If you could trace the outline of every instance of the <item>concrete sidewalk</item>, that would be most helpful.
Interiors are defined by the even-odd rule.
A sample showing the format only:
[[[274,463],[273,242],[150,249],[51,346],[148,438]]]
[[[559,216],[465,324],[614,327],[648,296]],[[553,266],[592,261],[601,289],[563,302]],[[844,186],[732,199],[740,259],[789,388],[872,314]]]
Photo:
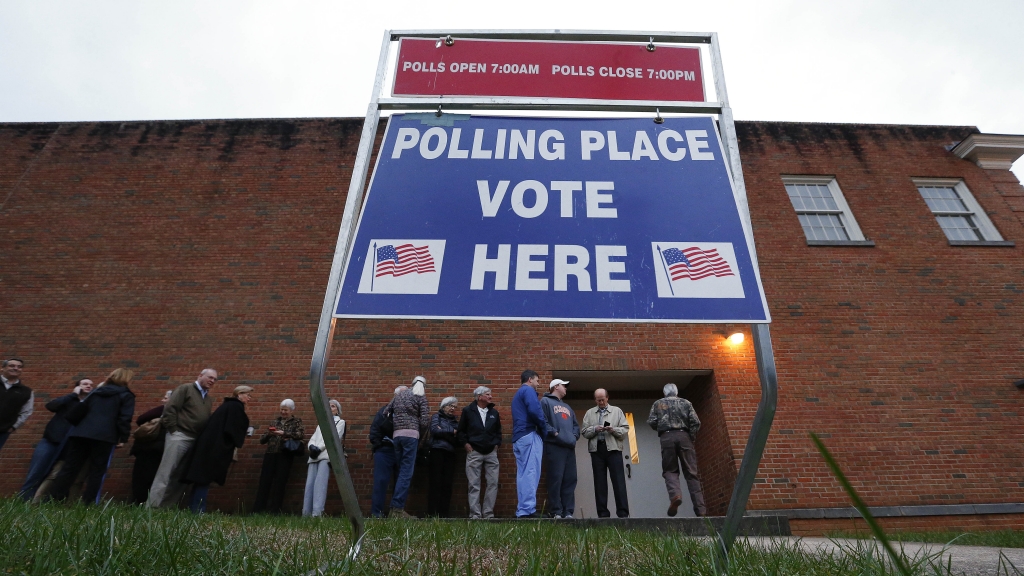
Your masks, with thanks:
[[[1024,548],[997,548],[993,547],[933,544],[929,543],[893,542],[897,552],[901,549],[910,560],[932,557],[932,562],[942,568],[941,573],[945,572],[946,561],[949,561],[952,573],[970,575],[1011,575],[1024,574]],[[878,554],[885,555],[884,549],[874,540],[837,539],[811,537],[803,538],[790,536],[788,537],[745,537],[737,538],[752,545],[768,548],[774,543],[785,542],[797,545],[808,553],[839,554],[862,547],[876,546]],[[934,573],[930,568],[924,573]]]

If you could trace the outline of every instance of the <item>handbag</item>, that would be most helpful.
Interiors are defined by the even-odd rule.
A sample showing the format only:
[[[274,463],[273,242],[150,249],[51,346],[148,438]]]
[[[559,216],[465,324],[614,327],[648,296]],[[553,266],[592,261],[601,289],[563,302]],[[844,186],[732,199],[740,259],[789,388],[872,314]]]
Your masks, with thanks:
[[[314,460],[318,458],[322,451],[322,449],[314,445],[310,445],[308,448],[309,456]]]
[[[285,451],[295,454],[303,454],[305,453],[303,445],[299,440],[291,439],[285,439],[282,446]]]
[[[135,441],[144,443],[158,440],[162,432],[162,424],[160,418],[155,418],[140,425],[133,434]]]

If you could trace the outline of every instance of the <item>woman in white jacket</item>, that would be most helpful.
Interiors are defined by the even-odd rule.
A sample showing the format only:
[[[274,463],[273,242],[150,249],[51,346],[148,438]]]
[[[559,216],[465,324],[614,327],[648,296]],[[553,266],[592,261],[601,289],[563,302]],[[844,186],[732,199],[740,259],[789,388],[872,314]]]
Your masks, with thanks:
[[[311,456],[308,461],[308,470],[304,496],[303,515],[316,517],[321,516],[325,507],[330,470],[329,458],[321,430],[318,426],[308,444]],[[339,437],[344,438],[345,430],[345,421],[340,418],[341,406],[338,401],[333,399],[329,401]],[[316,457],[311,457],[316,448],[319,452]]]

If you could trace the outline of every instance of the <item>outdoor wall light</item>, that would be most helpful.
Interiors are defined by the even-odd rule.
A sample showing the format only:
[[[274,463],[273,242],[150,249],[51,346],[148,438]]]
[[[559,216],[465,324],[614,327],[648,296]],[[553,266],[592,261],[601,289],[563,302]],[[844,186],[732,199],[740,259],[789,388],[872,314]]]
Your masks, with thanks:
[[[728,342],[733,345],[738,345],[744,342],[745,337],[742,332],[736,332],[727,337]]]

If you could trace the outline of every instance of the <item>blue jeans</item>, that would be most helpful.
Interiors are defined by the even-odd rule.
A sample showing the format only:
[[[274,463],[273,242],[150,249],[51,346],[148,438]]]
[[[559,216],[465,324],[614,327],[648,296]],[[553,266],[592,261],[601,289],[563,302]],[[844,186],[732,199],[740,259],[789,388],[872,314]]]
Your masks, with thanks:
[[[384,517],[386,508],[385,503],[388,489],[393,478],[398,476],[397,461],[393,447],[389,445],[377,450],[374,454],[373,477],[373,487],[371,513],[373,517]]]
[[[392,509],[404,509],[414,472],[419,439],[411,437],[394,437],[393,441],[395,445],[395,454],[399,469],[391,504]]]
[[[59,453],[61,445],[60,443],[52,443],[43,437],[36,445],[30,462],[29,471],[19,493],[25,501],[31,501],[35,493],[50,471]]]
[[[210,486],[209,484],[205,485],[200,485],[194,485],[190,502],[190,511],[197,514],[205,513],[206,509],[207,498]]]
[[[517,466],[517,488],[518,504],[516,512],[517,517],[529,515],[536,512],[536,495],[540,478],[544,444],[540,435],[535,432],[531,432],[514,443],[513,450]]]

